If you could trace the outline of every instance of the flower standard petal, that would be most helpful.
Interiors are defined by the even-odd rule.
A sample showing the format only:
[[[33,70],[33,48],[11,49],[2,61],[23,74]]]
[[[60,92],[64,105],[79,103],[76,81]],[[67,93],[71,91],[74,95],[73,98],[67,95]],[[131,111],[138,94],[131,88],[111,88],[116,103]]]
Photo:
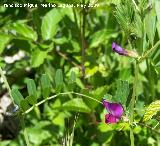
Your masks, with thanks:
[[[123,108],[121,104],[119,103],[112,103],[108,102],[105,100],[103,100],[103,104],[109,113],[116,117],[117,118],[121,118],[121,117],[123,113]]]

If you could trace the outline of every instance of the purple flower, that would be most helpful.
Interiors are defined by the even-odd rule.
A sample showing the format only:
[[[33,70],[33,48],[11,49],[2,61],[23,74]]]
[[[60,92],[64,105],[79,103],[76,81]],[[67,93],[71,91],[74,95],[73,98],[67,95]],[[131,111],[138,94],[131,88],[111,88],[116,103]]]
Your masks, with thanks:
[[[138,58],[138,54],[136,52],[128,50],[126,50],[114,42],[112,44],[112,50],[120,55],[127,56],[135,58]]]
[[[116,123],[120,120],[123,113],[123,108],[121,104],[119,103],[112,103],[105,101],[107,100],[102,100],[104,101],[102,102],[105,108],[106,108],[108,112],[109,113],[105,115],[105,123],[109,124],[112,123]]]

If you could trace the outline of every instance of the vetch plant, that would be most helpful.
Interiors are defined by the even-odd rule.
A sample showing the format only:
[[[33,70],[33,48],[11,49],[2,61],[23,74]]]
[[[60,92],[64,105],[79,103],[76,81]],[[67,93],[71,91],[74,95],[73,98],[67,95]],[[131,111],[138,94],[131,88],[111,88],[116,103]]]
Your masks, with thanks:
[[[131,146],[134,146],[134,136],[133,132],[132,127],[134,123],[134,109],[137,97],[137,91],[138,73],[139,63],[148,57],[153,50],[157,48],[160,44],[160,41],[158,41],[154,46],[143,55],[141,56],[139,56],[136,52],[127,50],[122,48],[122,47],[118,45],[114,42],[112,44],[112,50],[120,55],[129,57],[134,58],[135,58],[135,66],[134,71],[135,69],[135,75],[133,84],[133,88],[132,97],[130,103],[129,113],[130,117],[129,119],[130,127],[130,132]],[[117,103],[112,103],[108,102],[105,100],[103,100],[103,104],[106,108],[109,113],[105,115],[105,121],[107,124],[112,123],[117,123],[120,119],[123,113],[123,108],[121,104]],[[146,111],[149,112],[145,114],[145,119],[144,117],[145,121],[148,117],[149,120],[155,113],[150,111]],[[157,106],[156,108],[155,106],[156,110],[153,111],[157,111]],[[149,106],[148,110],[150,108]],[[159,108],[158,109],[159,111]],[[153,114],[150,114],[151,113]]]
[[[38,7],[32,10],[13,8],[0,9],[0,18],[2,18],[0,29],[0,60],[0,65],[5,71],[0,68],[1,79],[4,81],[0,83],[5,85],[0,95],[8,92],[13,102],[14,107],[11,112],[7,112],[8,116],[18,116],[21,122],[23,132],[20,132],[16,141],[12,139],[8,146],[15,142],[19,145],[57,145],[64,136],[64,145],[78,145],[82,146],[95,145],[110,145],[114,146],[129,145],[133,146],[138,145],[155,145],[159,144],[159,120],[160,102],[158,99],[160,92],[160,83],[159,79],[160,69],[160,51],[159,47],[160,43],[160,2],[156,0],[109,0],[107,1],[103,0],[99,3],[105,4],[104,8],[99,7],[95,8],[56,8],[52,8],[39,9]],[[22,49],[25,55],[20,60],[16,60],[11,63],[5,61],[5,56],[11,56]],[[74,124],[73,129],[69,130],[67,128],[72,126],[67,124],[68,119]],[[75,112],[79,112],[76,122],[73,122]],[[106,120],[97,125],[96,121],[100,118]],[[81,0],[82,4],[87,4],[92,1]],[[64,2],[69,3],[66,0],[53,2],[60,4]],[[103,114],[102,109],[107,113]],[[120,56],[113,54],[118,53]],[[97,129],[102,125],[101,129]],[[119,134],[118,130],[122,130]],[[103,101],[100,100],[103,96]],[[66,130],[68,134],[65,135]],[[24,136],[20,133],[24,133]]]

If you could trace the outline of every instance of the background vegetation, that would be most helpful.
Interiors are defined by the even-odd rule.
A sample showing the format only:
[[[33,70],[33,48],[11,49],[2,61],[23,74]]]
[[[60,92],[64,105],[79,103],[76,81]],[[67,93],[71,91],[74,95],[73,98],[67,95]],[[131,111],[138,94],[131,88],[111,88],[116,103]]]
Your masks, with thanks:
[[[96,1],[84,0],[80,2],[79,0],[70,1],[62,0],[50,0],[46,1],[42,0],[4,0],[0,2],[0,61],[1,71],[0,93],[1,97],[11,97],[14,103],[8,107],[7,112],[3,111],[1,114],[0,127],[0,145],[4,146],[29,145],[51,145],[97,146],[101,145],[108,146],[134,145],[133,140],[136,146],[160,146],[160,140],[159,117],[160,103],[159,99],[160,93],[160,67],[160,46],[160,0],[103,0]],[[125,111],[122,120],[116,124],[105,124],[105,118],[106,110],[101,103],[103,97],[112,102],[120,102],[123,106]],[[113,40],[124,48],[136,51],[140,56],[137,60],[132,58],[118,55],[111,50]],[[40,6],[33,8],[18,8],[3,7],[3,3],[7,4],[30,3],[37,4]],[[42,3],[56,3],[59,7],[54,8],[49,7],[44,8],[39,5]],[[74,3],[76,7],[70,8],[62,8],[64,3]],[[80,3],[87,5],[85,9],[76,5]],[[18,105],[19,109],[16,113],[14,104]],[[137,64],[138,72],[135,71],[135,64]],[[130,99],[136,96],[136,102]],[[90,2],[93,7],[88,8]],[[136,75],[138,80],[134,80]],[[95,4],[99,4],[98,8]],[[0,106],[3,106],[1,101]],[[135,95],[133,94],[134,89]]]

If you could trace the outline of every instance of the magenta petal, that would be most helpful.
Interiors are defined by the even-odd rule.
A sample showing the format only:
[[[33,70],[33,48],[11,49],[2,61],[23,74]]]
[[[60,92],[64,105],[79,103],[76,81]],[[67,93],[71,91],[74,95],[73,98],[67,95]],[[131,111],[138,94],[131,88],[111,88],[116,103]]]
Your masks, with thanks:
[[[108,124],[113,123],[111,124],[116,123],[119,121],[119,118],[117,118],[111,114],[106,114],[105,117],[105,123]]]
[[[114,50],[116,46],[116,43],[114,41],[112,44],[112,49]]]
[[[112,103],[108,102],[105,100],[103,100],[103,104],[109,113],[116,117],[117,118],[121,118],[121,117],[123,113],[123,108],[121,104],[119,103]]]
[[[128,52],[120,46],[118,45],[114,42],[112,44],[112,50],[117,53],[121,55],[123,55],[127,56],[128,54]]]

